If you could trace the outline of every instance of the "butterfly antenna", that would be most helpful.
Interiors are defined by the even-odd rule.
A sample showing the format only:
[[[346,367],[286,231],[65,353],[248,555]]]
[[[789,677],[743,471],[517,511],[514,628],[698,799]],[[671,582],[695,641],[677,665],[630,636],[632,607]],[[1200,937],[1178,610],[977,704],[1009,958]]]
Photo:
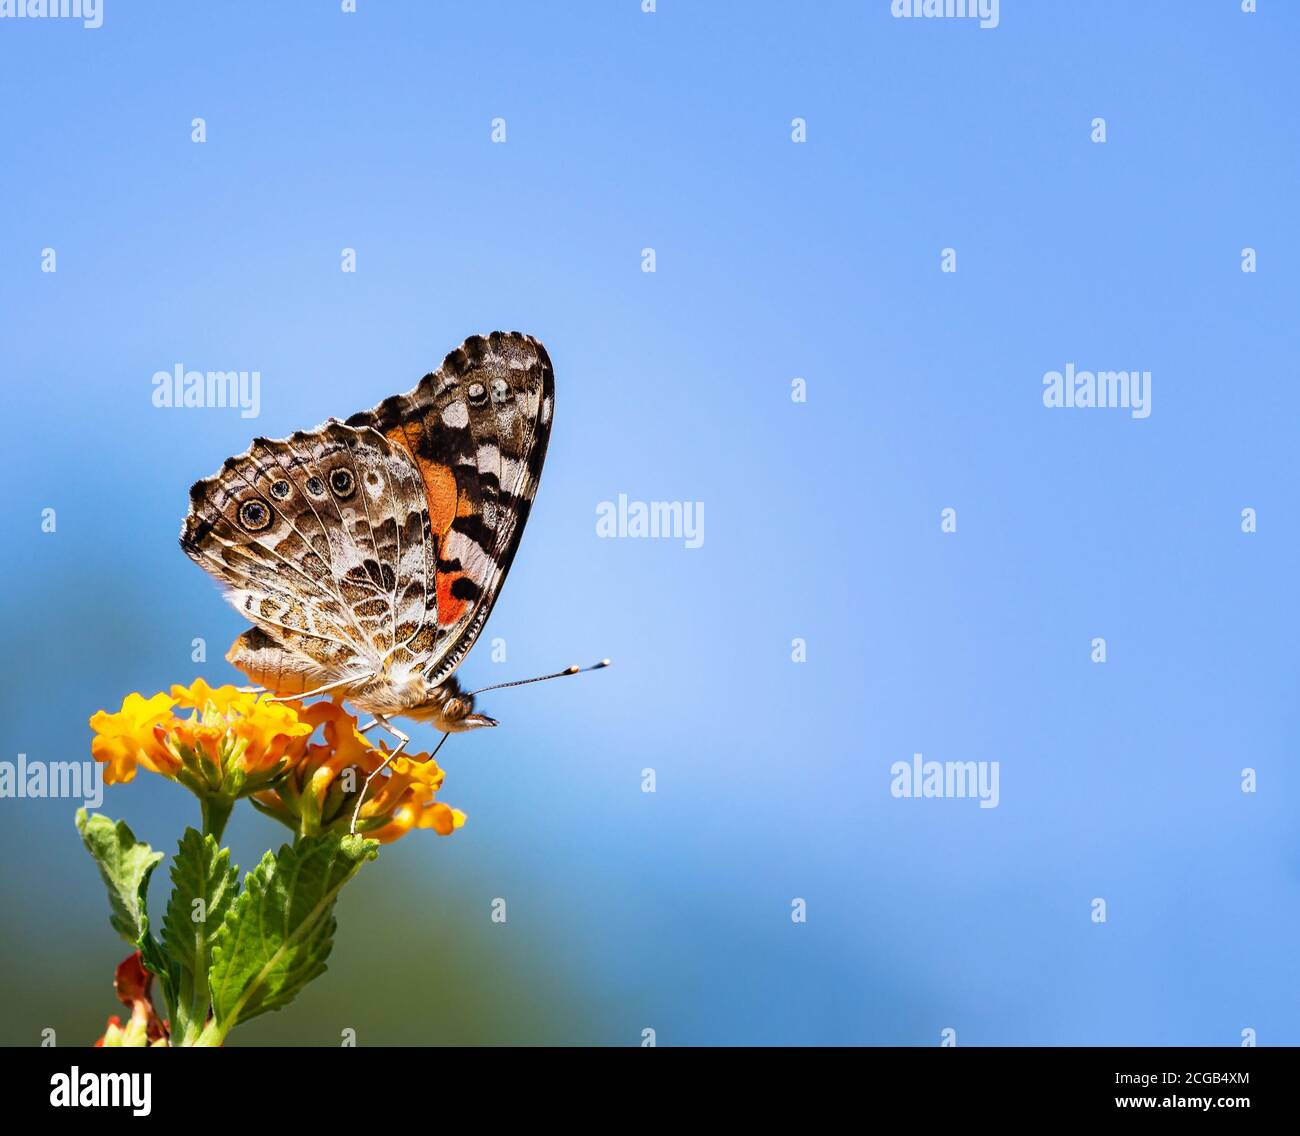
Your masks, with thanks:
[[[607,658],[587,667],[571,666],[561,671],[524,680],[519,680],[492,685],[470,692],[469,696],[473,697],[486,692],[507,688],[520,686],[605,668],[611,665],[611,660]]]

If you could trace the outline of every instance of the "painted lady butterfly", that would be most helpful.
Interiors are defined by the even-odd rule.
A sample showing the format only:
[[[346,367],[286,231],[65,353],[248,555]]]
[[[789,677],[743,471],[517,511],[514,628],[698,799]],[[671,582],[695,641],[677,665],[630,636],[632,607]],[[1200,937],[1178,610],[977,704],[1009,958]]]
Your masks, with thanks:
[[[462,692],[454,673],[482,630],[513,561],[540,477],[552,423],[555,378],[546,351],[536,339],[522,334],[497,332],[470,338],[408,394],[389,397],[373,409],[282,440],[256,438],[246,453],[227,459],[218,473],[193,485],[181,537],[183,551],[228,588],[228,598],[255,626],[238,637],[226,658],[252,680],[278,695],[302,697],[336,691],[405,744],[407,736],[390,725],[392,715],[430,722],[446,734],[498,724],[474,710],[474,693]]]

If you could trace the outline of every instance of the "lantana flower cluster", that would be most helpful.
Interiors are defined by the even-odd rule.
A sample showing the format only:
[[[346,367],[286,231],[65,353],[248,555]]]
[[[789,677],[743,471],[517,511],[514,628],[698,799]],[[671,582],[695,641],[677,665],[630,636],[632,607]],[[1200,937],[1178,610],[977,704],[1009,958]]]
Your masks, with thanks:
[[[357,719],[332,700],[303,704],[227,685],[212,688],[200,677],[189,686],[173,685],[167,694],[128,694],[118,712],[99,711],[90,718],[93,757],[104,764],[106,783],[130,782],[141,768],[182,784],[198,796],[203,807],[206,831],[220,832],[236,800],[247,798],[259,810],[281,821],[300,836],[349,831],[356,803],[368,776],[381,769],[366,791],[355,832],[388,844],[413,830],[427,829],[446,836],[465,823],[465,814],[436,799],[445,774],[427,754],[401,755],[389,760],[392,751],[383,743],[374,744],[358,730]]]

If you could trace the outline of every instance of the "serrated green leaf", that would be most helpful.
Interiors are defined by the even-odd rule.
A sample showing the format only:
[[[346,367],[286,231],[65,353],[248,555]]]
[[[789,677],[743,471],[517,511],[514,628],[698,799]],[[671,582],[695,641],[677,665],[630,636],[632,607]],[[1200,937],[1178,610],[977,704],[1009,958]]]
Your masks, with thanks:
[[[162,945],[174,968],[178,994],[173,1031],[183,1043],[204,1026],[209,1011],[208,971],[211,964],[211,947],[237,894],[237,868],[231,866],[229,850],[222,850],[214,837],[188,827],[182,838],[171,868],[173,891],[162,922]]]
[[[114,822],[100,814],[91,815],[83,808],[76,813],[76,825],[83,842],[94,859],[108,890],[111,911],[110,922],[123,938],[140,952],[145,968],[161,980],[164,998],[169,1008],[175,1005],[176,986],[173,968],[150,933],[146,902],[149,878],[164,854],[137,840],[125,821]]]
[[[113,822],[101,814],[89,815],[83,807],[77,811],[76,824],[85,845],[95,860],[109,893],[112,926],[133,946],[139,948],[148,936],[148,919],[146,907],[146,896],[149,879],[154,869],[163,858],[163,854],[152,850],[150,846],[137,840],[129,826],[123,821]]]
[[[212,946],[213,962],[209,972],[209,988],[218,1031],[221,1037],[236,1023],[288,1004],[304,986],[323,971],[332,946],[335,923],[332,913],[338,893],[367,860],[377,856],[378,843],[358,837],[325,834],[301,839],[296,845],[284,845],[276,855],[268,852],[256,869],[247,875],[243,891],[230,908]]]

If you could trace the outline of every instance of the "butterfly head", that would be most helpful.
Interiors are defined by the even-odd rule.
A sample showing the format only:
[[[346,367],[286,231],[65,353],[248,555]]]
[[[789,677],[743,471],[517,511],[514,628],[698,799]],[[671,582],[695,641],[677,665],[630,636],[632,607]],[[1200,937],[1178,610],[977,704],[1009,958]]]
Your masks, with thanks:
[[[431,721],[442,731],[452,733],[464,732],[472,729],[498,726],[498,721],[474,711],[474,694],[462,691],[454,676],[435,686],[427,686],[424,699],[420,704],[405,713],[412,718]]]
[[[474,712],[474,700],[472,694],[459,694],[448,697],[441,707],[441,718],[445,729],[451,732],[459,732],[482,727],[494,727],[499,724],[496,720],[480,713]]]

